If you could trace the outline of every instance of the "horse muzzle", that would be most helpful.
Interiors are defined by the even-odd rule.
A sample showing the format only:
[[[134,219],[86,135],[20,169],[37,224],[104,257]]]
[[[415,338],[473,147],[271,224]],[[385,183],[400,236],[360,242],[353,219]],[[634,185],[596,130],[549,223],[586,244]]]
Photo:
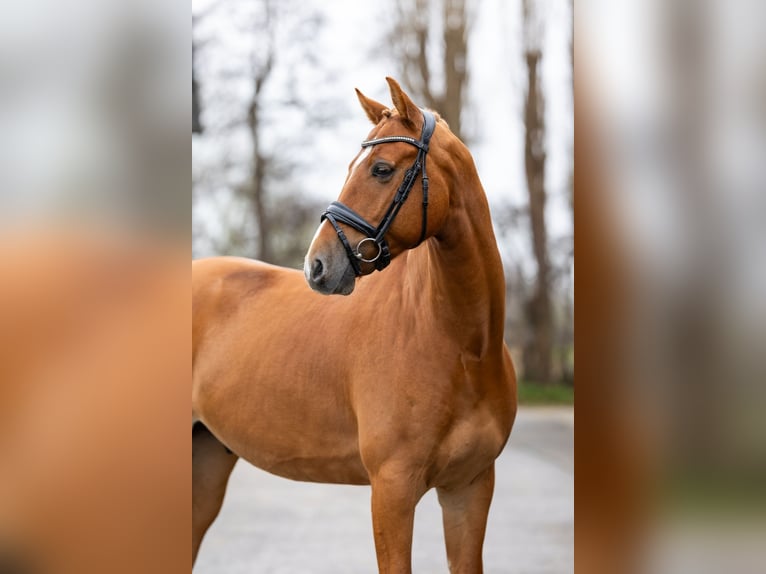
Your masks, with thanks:
[[[325,295],[348,295],[354,291],[356,274],[344,253],[340,254],[332,253],[314,253],[310,250],[304,262],[304,275],[311,289]]]

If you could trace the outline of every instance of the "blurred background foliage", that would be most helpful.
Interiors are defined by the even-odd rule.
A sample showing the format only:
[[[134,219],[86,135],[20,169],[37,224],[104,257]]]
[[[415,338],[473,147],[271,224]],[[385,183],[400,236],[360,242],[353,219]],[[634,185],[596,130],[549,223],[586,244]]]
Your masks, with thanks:
[[[348,1],[196,0],[192,3],[193,63],[193,256],[200,257],[221,254],[246,256],[299,269],[323,208],[340,193],[347,167],[369,127],[354,98],[353,86],[386,103],[384,75],[395,76],[418,104],[437,110],[473,152],[486,188],[505,269],[507,288],[506,337],[519,375],[533,387],[566,387],[556,397],[571,401],[573,381],[573,212],[572,0],[383,0],[373,5]],[[549,395],[531,392],[532,402]]]

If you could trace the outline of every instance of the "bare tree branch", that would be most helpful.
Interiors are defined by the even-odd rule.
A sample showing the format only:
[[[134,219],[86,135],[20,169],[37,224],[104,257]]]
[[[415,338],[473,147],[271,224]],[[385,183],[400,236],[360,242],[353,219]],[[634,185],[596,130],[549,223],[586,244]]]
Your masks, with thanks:
[[[390,42],[397,57],[401,75],[406,86],[422,104],[439,112],[456,135],[462,137],[461,113],[464,103],[463,95],[467,84],[468,12],[465,0],[441,0],[442,39],[443,51],[439,59],[432,57],[429,50],[433,40],[431,22],[432,12],[431,8],[437,0],[399,0],[397,4],[396,21],[389,35]],[[440,88],[435,85],[435,77],[444,78],[444,85]],[[439,73],[432,67],[437,64]]]

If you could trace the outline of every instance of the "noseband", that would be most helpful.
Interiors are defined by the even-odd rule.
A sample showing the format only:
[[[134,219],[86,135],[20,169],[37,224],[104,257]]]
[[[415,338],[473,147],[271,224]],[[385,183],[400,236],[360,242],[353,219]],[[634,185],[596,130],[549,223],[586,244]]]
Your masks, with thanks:
[[[421,110],[424,117],[424,123],[419,141],[407,136],[393,136],[364,141],[361,146],[365,148],[380,144],[401,142],[410,144],[419,149],[414,163],[407,171],[392,201],[378,226],[374,227],[361,216],[349,207],[338,201],[332,202],[321,216],[321,221],[328,220],[333,226],[346,252],[356,276],[362,276],[361,263],[373,263],[378,272],[388,266],[391,260],[390,251],[385,235],[408,196],[420,171],[422,178],[423,199],[422,206],[422,225],[420,238],[418,244],[424,241],[427,227],[428,187],[428,177],[426,173],[426,158],[430,140],[435,128],[436,120],[434,115],[426,110]],[[345,234],[338,223],[345,223],[366,236],[353,249]],[[366,243],[374,244],[378,250],[373,258],[365,258],[359,250]]]

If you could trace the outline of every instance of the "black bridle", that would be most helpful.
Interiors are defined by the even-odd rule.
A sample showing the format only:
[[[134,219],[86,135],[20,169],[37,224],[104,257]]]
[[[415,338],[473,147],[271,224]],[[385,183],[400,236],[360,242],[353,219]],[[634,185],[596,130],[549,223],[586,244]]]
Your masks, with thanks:
[[[385,235],[408,196],[420,171],[422,178],[423,197],[422,208],[422,223],[421,234],[418,244],[424,240],[427,231],[428,179],[426,171],[426,157],[429,147],[429,143],[436,124],[435,116],[427,110],[421,110],[424,117],[424,123],[419,140],[405,136],[393,136],[364,141],[361,146],[365,148],[380,144],[400,142],[407,143],[418,148],[418,153],[414,163],[407,171],[392,201],[378,226],[374,227],[352,209],[338,201],[332,202],[321,216],[321,221],[328,220],[333,226],[346,252],[356,276],[362,276],[361,263],[375,263],[375,269],[380,271],[389,265],[391,257],[389,248]],[[338,222],[348,225],[366,236],[353,249]],[[377,246],[379,252],[372,258],[365,258],[360,251],[360,246],[369,242]]]

